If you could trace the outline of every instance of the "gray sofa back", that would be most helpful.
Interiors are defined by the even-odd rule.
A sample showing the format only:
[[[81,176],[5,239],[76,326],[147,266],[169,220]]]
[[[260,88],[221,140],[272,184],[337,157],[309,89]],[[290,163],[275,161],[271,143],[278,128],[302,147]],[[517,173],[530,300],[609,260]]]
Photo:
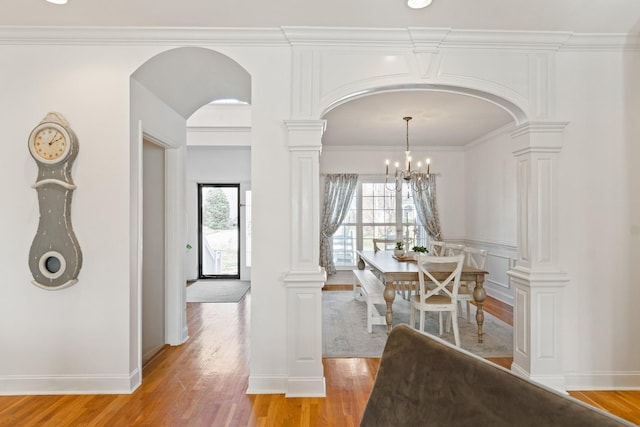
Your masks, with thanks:
[[[361,427],[430,426],[615,426],[633,426],[630,423],[587,405],[575,399],[529,381],[485,360],[415,330],[406,325],[398,325],[391,331],[383,352],[375,382],[361,421]]]

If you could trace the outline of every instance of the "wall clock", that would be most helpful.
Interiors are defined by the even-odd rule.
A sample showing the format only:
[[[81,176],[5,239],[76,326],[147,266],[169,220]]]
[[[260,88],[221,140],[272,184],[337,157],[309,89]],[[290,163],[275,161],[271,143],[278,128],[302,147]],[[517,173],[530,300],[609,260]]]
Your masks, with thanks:
[[[40,213],[38,229],[31,246],[29,256],[29,265],[33,278],[32,283],[39,287],[50,290],[66,288],[76,283],[82,263],[82,253],[72,227],[71,218],[71,205],[72,195],[75,188],[71,175],[72,164],[78,153],[79,146],[76,136],[61,114],[51,111],[32,131],[28,140],[29,150],[38,167],[37,181],[32,186],[37,192]]]

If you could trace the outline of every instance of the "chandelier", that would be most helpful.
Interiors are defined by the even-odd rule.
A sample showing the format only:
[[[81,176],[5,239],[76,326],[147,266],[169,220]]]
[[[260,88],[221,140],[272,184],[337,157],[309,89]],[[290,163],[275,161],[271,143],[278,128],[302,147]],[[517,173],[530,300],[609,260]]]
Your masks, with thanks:
[[[430,159],[426,158],[426,174],[422,170],[422,163],[418,161],[416,169],[412,170],[412,163],[411,153],[409,147],[409,121],[413,118],[409,116],[403,118],[406,122],[406,137],[405,166],[404,170],[399,168],[399,162],[395,162],[395,173],[392,182],[389,178],[389,160],[386,160],[385,175],[385,185],[389,191],[400,191],[404,183],[412,187],[414,191],[420,192],[426,190],[429,184],[430,170]]]

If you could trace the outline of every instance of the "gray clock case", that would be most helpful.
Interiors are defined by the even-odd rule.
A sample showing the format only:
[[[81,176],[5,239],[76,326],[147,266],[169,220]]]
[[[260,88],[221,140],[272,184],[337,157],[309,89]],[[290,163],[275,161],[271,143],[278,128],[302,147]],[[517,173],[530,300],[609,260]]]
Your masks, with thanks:
[[[73,229],[71,219],[71,205],[73,192],[75,188],[71,174],[71,169],[78,152],[78,143],[75,135],[72,130],[65,127],[69,134],[71,147],[66,159],[56,164],[48,164],[40,162],[35,158],[39,168],[37,180],[33,187],[37,190],[40,217],[37,231],[32,243],[29,255],[29,267],[32,273],[34,285],[47,289],[60,289],[73,285],[76,281],[82,265],[82,253]],[[53,274],[47,270],[47,265],[52,266]]]

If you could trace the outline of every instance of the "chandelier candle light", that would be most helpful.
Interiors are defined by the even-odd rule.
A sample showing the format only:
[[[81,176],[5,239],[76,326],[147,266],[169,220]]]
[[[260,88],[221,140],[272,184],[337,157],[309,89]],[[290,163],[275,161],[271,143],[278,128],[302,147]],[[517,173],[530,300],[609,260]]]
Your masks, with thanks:
[[[403,118],[406,122],[406,139],[405,162],[405,169],[399,169],[399,163],[395,161],[395,174],[393,183],[396,191],[400,191],[404,182],[405,183],[412,186],[415,191],[423,191],[428,187],[430,174],[430,158],[426,158],[426,173],[422,173],[422,163],[418,161],[417,170],[411,170],[411,153],[409,147],[409,121],[413,118],[409,116]],[[389,187],[389,160],[386,160],[385,175],[385,184],[391,192],[393,189]]]

